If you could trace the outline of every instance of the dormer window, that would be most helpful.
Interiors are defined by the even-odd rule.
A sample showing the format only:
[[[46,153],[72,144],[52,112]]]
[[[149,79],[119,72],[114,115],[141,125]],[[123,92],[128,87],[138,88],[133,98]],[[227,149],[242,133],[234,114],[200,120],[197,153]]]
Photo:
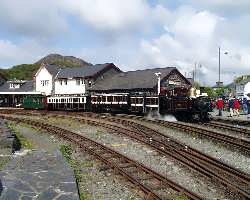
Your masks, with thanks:
[[[81,81],[80,77],[79,79],[78,77],[76,80],[76,85],[80,85]]]
[[[15,89],[20,88],[20,84],[16,83],[10,83],[10,89]]]
[[[92,85],[92,81],[89,80],[88,83],[88,87],[91,87]]]

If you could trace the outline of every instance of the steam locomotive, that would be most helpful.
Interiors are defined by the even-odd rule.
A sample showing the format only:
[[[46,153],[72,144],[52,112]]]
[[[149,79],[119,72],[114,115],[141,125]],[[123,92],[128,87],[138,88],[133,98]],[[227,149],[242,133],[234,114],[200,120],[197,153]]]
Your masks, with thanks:
[[[63,96],[25,96],[23,104],[24,109],[38,109],[55,110],[76,111],[120,113],[144,115],[151,113],[159,113],[160,115],[171,114],[181,121],[209,121],[210,119],[209,113],[211,109],[210,99],[206,96],[190,97],[188,89],[184,88],[173,88],[175,89],[162,91],[159,95],[155,95],[144,93],[137,93],[132,94],[128,93],[119,93],[93,94],[82,96],[67,95]]]

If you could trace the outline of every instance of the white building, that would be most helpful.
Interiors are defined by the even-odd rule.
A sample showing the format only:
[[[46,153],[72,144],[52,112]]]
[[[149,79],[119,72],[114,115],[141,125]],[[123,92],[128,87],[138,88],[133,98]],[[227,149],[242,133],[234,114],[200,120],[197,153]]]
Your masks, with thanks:
[[[54,88],[55,87],[54,82],[55,77],[60,70],[61,69],[57,66],[53,65],[41,64],[40,68],[39,69],[34,76],[35,84],[35,88],[36,92],[39,92],[47,96],[53,94]]]
[[[94,85],[97,80],[105,78],[103,77],[108,77],[120,72],[120,69],[116,67],[113,63],[109,63],[105,64],[101,64],[93,65],[82,67],[70,68],[66,68],[60,69],[55,77],[55,84],[54,82],[55,87],[54,94],[59,96],[60,95],[82,95],[86,94],[87,90]]]
[[[249,98],[248,95],[249,93],[250,95],[250,81],[248,80],[244,80],[242,81],[239,83],[238,83],[235,85],[236,95],[237,98],[242,98],[244,97]]]

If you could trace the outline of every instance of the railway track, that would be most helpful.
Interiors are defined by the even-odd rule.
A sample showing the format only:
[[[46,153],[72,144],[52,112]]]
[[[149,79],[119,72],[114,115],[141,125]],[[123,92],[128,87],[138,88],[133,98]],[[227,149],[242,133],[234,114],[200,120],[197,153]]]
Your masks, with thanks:
[[[209,130],[205,128],[198,127],[192,124],[190,124],[179,122],[173,122],[155,119],[153,120],[144,118],[144,117],[133,116],[129,116],[128,118],[133,119],[133,118],[137,120],[144,121],[160,125],[169,128],[173,128],[193,134],[197,134],[201,136],[207,137],[222,143],[231,145],[232,146],[236,147],[241,150],[245,151],[250,154],[250,141],[236,137],[235,137],[212,130]],[[238,133],[242,133],[246,134],[250,130],[243,128],[241,128],[233,127],[229,125],[221,125],[213,123],[213,126],[216,126],[216,128],[221,128],[232,131],[236,131]],[[127,116],[123,116],[121,117],[127,118]]]
[[[170,138],[154,130],[137,123],[133,122],[129,122],[125,120],[113,118],[114,117],[108,118],[108,117],[104,118],[112,122],[116,122],[128,127],[133,128],[137,131],[137,136],[134,131],[127,129],[120,130],[119,124],[116,129],[113,125],[102,124],[104,123],[98,121],[92,125],[101,126],[120,133],[122,132],[124,135],[128,135],[152,147],[160,153],[164,155],[167,155],[175,159],[184,164],[190,168],[198,171],[204,175],[212,178],[220,182],[230,188],[237,191],[247,198],[250,198],[250,179],[249,175],[244,173],[229,166],[213,158],[185,145]],[[80,122],[85,122],[90,120],[85,119],[85,121]]]
[[[250,120],[242,120],[228,119],[216,117],[215,118],[214,116],[213,121],[225,123],[233,125],[243,126],[250,127]]]
[[[114,132],[118,132],[125,135],[133,138],[143,143],[148,145],[156,150],[163,155],[167,155],[175,159],[184,164],[190,168],[200,172],[204,175],[209,177],[221,183],[242,196],[242,199],[250,199],[250,179],[249,175],[244,173],[229,166],[211,157],[200,152],[185,145],[175,141],[160,133],[154,130],[137,123],[109,115],[103,115],[92,113],[66,113],[68,114],[77,116],[61,116],[64,117],[72,117],[76,119],[81,122],[87,123],[91,125],[97,126],[101,126],[105,128]],[[169,122],[158,120],[147,120],[144,118],[136,116],[130,116],[124,115],[119,117],[134,119],[156,123],[160,125],[167,126],[169,129]],[[106,120],[118,123],[130,127],[126,129],[121,129],[120,125],[115,126],[110,124],[104,123],[103,120]],[[59,114],[65,114],[65,112],[58,112],[56,116]],[[88,117],[89,119],[84,119],[84,117]],[[136,131],[132,131],[131,128],[135,130]],[[82,119],[78,117],[82,117]]]
[[[21,122],[36,127],[46,130],[50,133],[52,133],[76,145],[82,150],[87,152],[107,165],[108,167],[124,177],[142,191],[145,195],[145,200],[151,200],[158,199],[156,200],[170,199],[162,194],[162,190],[168,190],[170,188],[178,192],[179,195],[184,195],[190,199],[197,200],[202,198],[200,197],[177,184],[147,167],[107,147],[99,143],[89,139],[83,136],[63,128],[46,123],[41,122],[34,120],[22,118],[14,117],[6,115],[1,115],[1,117],[12,121]],[[161,191],[159,195],[157,192]]]
[[[113,132],[122,134],[128,136],[137,140],[149,146],[159,152],[160,154],[169,156],[173,158],[192,169],[197,171],[206,176],[218,181],[229,188],[242,196],[242,199],[246,199],[250,198],[250,179],[249,175],[243,173],[211,157],[200,152],[185,145],[175,141],[160,133],[154,130],[137,123],[119,118],[106,115],[100,115],[92,113],[86,113],[82,114],[76,113],[69,113],[71,116],[67,115],[57,115],[60,113],[51,115],[54,117],[72,118],[82,123],[86,123],[90,125],[96,126],[100,126],[109,130]],[[127,128],[122,128],[118,125],[112,125],[103,121],[105,120],[126,126]],[[78,116],[72,116],[72,115],[76,114]]]
[[[221,143],[228,144],[232,146],[236,147],[241,150],[245,151],[248,153],[250,153],[250,141],[248,140],[243,139],[218,132],[218,131],[208,129],[200,127],[196,127],[195,125],[178,122],[173,122],[159,121],[159,123],[165,126],[166,126],[178,129],[186,132],[191,133],[197,134],[203,137],[206,137],[217,141]],[[228,125],[227,127],[227,131],[229,129]],[[232,129],[231,127],[230,132]],[[223,127],[226,128],[226,126]]]
[[[203,125],[209,126],[220,129],[225,130],[231,131],[237,134],[241,134],[246,136],[249,137],[250,137],[250,129],[248,128],[242,127],[242,126],[227,124],[222,122],[214,121],[209,122],[211,123],[206,123]]]

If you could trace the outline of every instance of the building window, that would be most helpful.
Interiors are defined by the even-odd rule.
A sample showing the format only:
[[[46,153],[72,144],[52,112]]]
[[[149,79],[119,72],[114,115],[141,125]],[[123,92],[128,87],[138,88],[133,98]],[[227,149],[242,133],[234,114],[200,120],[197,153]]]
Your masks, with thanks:
[[[48,86],[49,84],[49,80],[41,80],[41,85],[44,86]]]
[[[64,84],[67,85],[67,79],[64,79]]]
[[[61,78],[59,81],[60,85],[62,85],[63,81]]]
[[[76,85],[80,85],[81,81],[80,79],[76,79]]]

